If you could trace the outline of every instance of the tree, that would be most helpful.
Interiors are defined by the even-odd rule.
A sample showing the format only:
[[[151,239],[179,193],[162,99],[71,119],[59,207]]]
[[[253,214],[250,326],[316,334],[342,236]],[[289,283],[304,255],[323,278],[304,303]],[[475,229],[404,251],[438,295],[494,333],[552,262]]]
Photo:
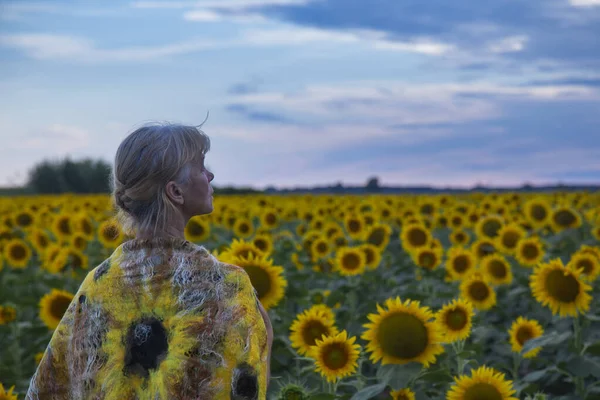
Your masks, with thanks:
[[[365,188],[367,192],[379,192],[380,190],[379,182],[379,178],[377,177],[371,177],[367,182]]]

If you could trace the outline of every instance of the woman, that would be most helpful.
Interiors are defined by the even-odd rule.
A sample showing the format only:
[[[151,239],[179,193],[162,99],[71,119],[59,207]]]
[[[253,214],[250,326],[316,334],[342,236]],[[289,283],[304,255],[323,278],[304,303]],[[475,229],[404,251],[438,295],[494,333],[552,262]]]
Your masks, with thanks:
[[[273,332],[269,319],[258,299],[247,274],[241,267],[219,262],[206,249],[184,240],[184,228],[191,217],[213,212],[213,190],[209,184],[215,176],[204,166],[205,153],[210,149],[210,139],[196,127],[173,124],[152,124],[137,129],[122,142],[116,154],[112,177],[113,195],[122,227],[133,239],[120,245],[111,256],[87,275],[53,335],[30,385],[26,399],[265,399],[270,372],[269,367]]]

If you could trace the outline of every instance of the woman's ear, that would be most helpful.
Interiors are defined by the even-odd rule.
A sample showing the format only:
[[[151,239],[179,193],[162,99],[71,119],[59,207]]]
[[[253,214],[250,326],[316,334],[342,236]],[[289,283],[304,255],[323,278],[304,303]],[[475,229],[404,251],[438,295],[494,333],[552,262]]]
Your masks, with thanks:
[[[183,205],[184,203],[183,191],[182,190],[176,182],[172,181],[171,181],[169,182],[168,182],[165,188],[166,193],[170,200],[174,203],[179,205]]]

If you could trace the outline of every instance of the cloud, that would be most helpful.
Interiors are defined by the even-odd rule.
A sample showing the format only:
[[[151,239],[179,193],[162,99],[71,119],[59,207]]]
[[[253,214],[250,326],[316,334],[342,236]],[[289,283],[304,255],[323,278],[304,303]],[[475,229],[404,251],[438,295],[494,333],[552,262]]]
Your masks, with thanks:
[[[589,8],[590,7],[600,6],[600,0],[569,0],[569,2],[572,6],[577,7]]]
[[[195,8],[214,8],[234,10],[241,10],[254,7],[275,6],[303,5],[316,0],[200,0],[196,1],[138,1],[130,3],[132,8],[161,9],[172,9]]]
[[[160,46],[128,47],[116,49],[102,49],[97,47],[93,41],[84,38],[66,35],[44,34],[14,34],[0,36],[0,46],[15,48],[23,51],[32,58],[45,60],[54,59],[68,60],[85,63],[132,61],[145,61],[168,56],[178,55],[215,48],[218,44],[201,39],[192,40]]]
[[[53,124],[35,133],[31,133],[26,135],[19,140],[7,145],[14,150],[31,150],[42,149],[47,152],[50,151],[56,155],[62,155],[77,150],[85,149],[90,143],[90,133],[88,130],[75,126],[63,124]]]

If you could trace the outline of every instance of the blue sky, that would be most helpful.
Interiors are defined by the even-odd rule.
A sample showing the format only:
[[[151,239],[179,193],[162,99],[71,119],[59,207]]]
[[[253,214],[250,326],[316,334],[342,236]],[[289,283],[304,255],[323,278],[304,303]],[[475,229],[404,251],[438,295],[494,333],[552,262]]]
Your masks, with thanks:
[[[213,142],[206,162],[215,171],[215,185],[238,185],[287,187],[332,184],[364,184],[370,176],[378,176],[383,185],[423,185],[469,187],[479,184],[502,186],[557,183],[600,183],[600,0],[488,0],[476,2],[461,0],[261,0],[42,2],[0,0],[0,187],[24,182],[29,168],[43,158],[100,156],[110,162],[121,140],[138,125],[152,120],[199,124],[211,113],[203,128]]]

